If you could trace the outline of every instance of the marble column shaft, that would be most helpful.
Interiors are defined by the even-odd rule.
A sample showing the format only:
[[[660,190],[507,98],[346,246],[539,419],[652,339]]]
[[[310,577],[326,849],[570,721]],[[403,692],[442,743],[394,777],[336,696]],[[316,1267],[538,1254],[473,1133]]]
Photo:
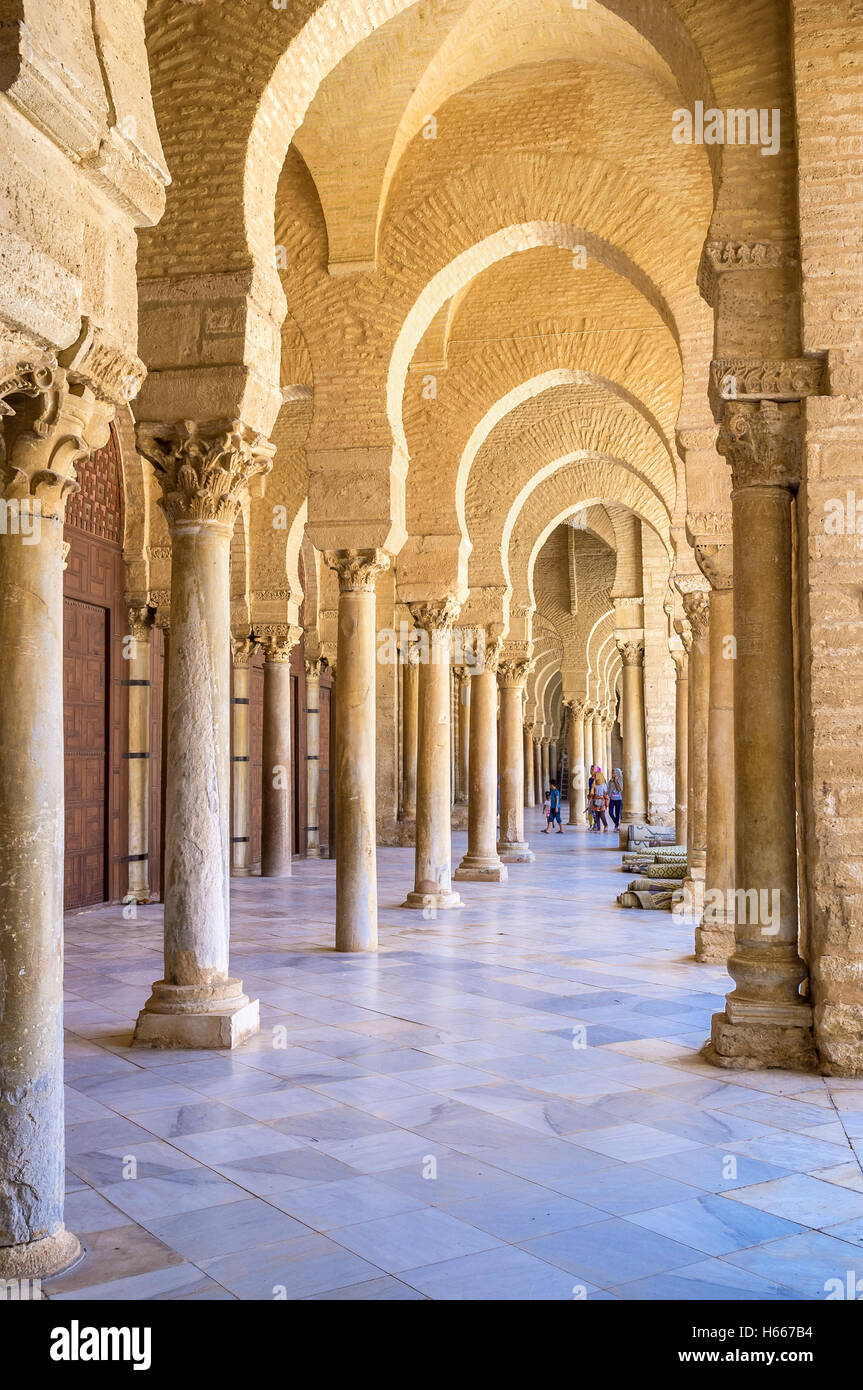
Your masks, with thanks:
[[[705,902],[702,919],[695,932],[696,958],[700,961],[725,963],[734,948],[734,912],[729,910],[735,884],[735,815],[734,702],[733,597],[730,572],[726,588],[713,587],[710,594],[710,691],[708,721],[708,749],[706,817]]]
[[[231,838],[231,876],[242,877],[251,875],[251,820],[250,667],[250,662],[257,644],[247,636],[231,638],[232,662],[232,815]]]
[[[261,876],[269,878],[284,878],[292,875],[293,815],[293,771],[290,653],[300,636],[300,628],[286,627],[282,633],[275,632],[261,638],[265,657],[263,673],[262,784],[262,845]]]
[[[499,786],[500,823],[497,851],[505,864],[533,861],[535,857],[524,837],[523,694],[530,662],[521,658],[509,658],[498,662],[497,680],[500,697],[500,763]],[[539,744],[535,744],[537,763],[540,757]]]
[[[148,605],[130,605],[127,610],[129,630],[128,703],[128,889],[125,900],[145,905],[151,901],[149,854],[150,724],[150,697],[151,689],[150,664],[152,619]]]
[[[569,742],[568,754],[569,764],[569,824],[581,823],[586,801],[586,794],[584,778],[584,709],[582,702],[572,701],[570,705]]]
[[[688,724],[689,704],[688,681],[688,652],[684,650],[677,653],[675,660],[676,672],[675,703],[676,716],[675,735],[675,838],[678,845],[687,845],[688,775]]]
[[[508,876],[507,868],[500,859],[497,848],[497,756],[498,752],[497,715],[497,671],[500,641],[486,646],[484,669],[470,676],[470,737],[469,760],[468,849],[454,876],[458,881],[504,882]]]
[[[623,775],[623,797],[621,825],[646,822],[648,808],[644,698],[644,640],[639,636],[630,639],[617,641],[623,662],[622,679]]]
[[[428,658],[419,664],[418,717],[417,796],[414,888],[407,896],[404,906],[429,911],[461,906],[461,898],[452,890],[451,845],[451,707],[450,682],[451,628],[460,606],[454,599],[408,604],[414,624],[428,633]]]
[[[418,655],[415,650],[410,649],[403,671],[403,816],[406,821],[414,821],[416,814],[417,742],[418,712]]]
[[[533,724],[524,724],[523,731],[524,775],[525,793],[525,803],[528,808],[536,805],[535,792],[535,784],[533,760]]]
[[[336,950],[350,952],[377,949],[376,814],[376,610],[374,586],[378,575],[390,567],[390,557],[382,550],[372,549],[324,552],[324,560],[339,576],[338,644],[337,649],[338,708],[336,724],[336,765],[331,774],[336,779],[338,849],[336,859]]]
[[[307,811],[305,833],[306,855],[311,858],[321,857],[319,817],[320,757],[320,682],[322,663],[319,658],[305,660],[306,690],[306,801]]]

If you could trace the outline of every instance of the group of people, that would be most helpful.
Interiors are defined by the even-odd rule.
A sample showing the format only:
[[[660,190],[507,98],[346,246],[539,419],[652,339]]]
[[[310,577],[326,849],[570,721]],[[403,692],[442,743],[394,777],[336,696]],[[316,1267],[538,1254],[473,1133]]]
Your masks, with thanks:
[[[591,765],[587,794],[586,815],[591,832],[599,833],[620,827],[623,793],[623,781],[621,769],[614,769],[610,779],[606,779],[599,765]],[[558,834],[563,832],[560,810],[560,789],[553,779],[545,792],[543,810],[547,825],[541,833],[549,834],[556,823]],[[611,815],[612,827],[607,824],[606,812]]]

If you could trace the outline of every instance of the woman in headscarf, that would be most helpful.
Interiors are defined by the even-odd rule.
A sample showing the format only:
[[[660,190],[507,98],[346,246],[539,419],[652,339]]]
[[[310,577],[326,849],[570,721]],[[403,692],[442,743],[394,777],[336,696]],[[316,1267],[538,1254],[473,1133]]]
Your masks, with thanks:
[[[609,809],[614,829],[619,829],[622,809],[623,783],[621,768],[614,768],[608,785],[609,795]]]
[[[605,814],[609,804],[608,785],[600,766],[596,766],[590,794],[590,803],[593,813],[594,821],[593,830],[600,834],[602,830],[609,830]]]

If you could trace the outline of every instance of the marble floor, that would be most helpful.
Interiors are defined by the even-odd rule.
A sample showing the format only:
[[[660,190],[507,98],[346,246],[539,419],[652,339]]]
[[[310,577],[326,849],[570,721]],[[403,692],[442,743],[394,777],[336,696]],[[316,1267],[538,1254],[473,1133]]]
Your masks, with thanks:
[[[334,863],[298,862],[292,881],[234,880],[232,966],[261,1004],[262,1032],[231,1055],[130,1050],[131,1025],[160,969],[160,906],[142,907],[130,922],[116,906],[83,911],[67,920],[67,1223],[86,1245],[86,1259],[43,1287],[49,1299],[638,1299],[819,1300],[863,1276],[863,1083],[780,1072],[722,1073],[697,1056],[728,983],[722,969],[693,963],[690,930],[664,913],[620,910],[614,901],[624,882],[614,836],[539,836],[539,815],[527,813],[535,864],[511,866],[508,885],[459,884],[465,906],[429,919],[399,906],[413,880],[410,850],[379,851],[380,949],[376,956],[338,956],[333,953]],[[467,837],[454,834],[455,863]]]

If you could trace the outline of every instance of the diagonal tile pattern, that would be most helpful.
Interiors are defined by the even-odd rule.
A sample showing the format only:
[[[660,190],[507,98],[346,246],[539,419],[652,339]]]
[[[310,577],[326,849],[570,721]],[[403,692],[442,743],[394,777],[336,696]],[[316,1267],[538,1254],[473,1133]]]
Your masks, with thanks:
[[[613,904],[622,878],[613,844],[571,831],[548,842],[534,838],[536,863],[513,866],[507,885],[462,884],[464,907],[427,920],[399,907],[413,867],[409,851],[380,850],[381,949],[375,957],[333,954],[334,866],[325,860],[298,863],[291,881],[236,880],[233,885],[233,965],[261,1006],[262,1032],[232,1054],[153,1052],[129,1048],[134,1010],[160,972],[160,907],[141,908],[131,924],[115,906],[81,912],[67,919],[67,1040],[68,1222],[88,1248],[84,1262],[46,1285],[48,1297],[243,1299],[816,1299],[863,1270],[863,1145],[863,1083],[776,1072],[719,1072],[698,1057],[713,1011],[721,1007],[728,980],[721,969],[693,963],[690,929],[663,913],[623,912]]]

